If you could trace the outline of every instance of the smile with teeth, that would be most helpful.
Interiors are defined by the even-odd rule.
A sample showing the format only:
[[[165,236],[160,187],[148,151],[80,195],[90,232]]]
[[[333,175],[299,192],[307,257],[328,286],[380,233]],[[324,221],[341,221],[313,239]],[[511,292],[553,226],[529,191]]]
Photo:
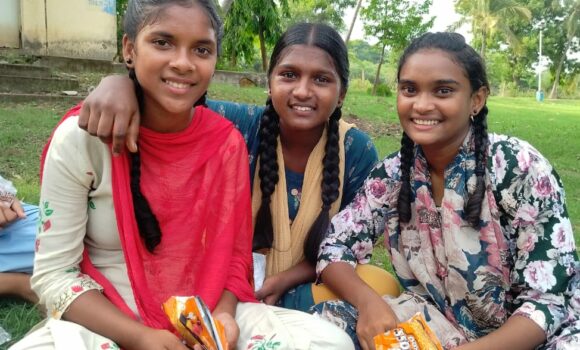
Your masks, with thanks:
[[[412,120],[415,124],[429,126],[433,126],[439,124],[439,121],[437,120],[416,119],[415,119],[412,119]]]
[[[295,105],[291,107],[294,109],[300,111],[312,111],[313,109],[312,107],[304,106],[299,106]]]
[[[164,84],[165,83],[170,86],[174,88],[181,89],[185,89],[190,87],[192,85],[190,84],[180,83],[172,81],[166,80],[164,80]]]

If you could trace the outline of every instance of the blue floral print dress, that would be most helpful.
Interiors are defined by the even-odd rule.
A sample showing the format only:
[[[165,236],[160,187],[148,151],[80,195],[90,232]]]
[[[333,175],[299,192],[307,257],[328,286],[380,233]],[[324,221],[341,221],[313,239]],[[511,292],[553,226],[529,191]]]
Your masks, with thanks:
[[[422,311],[446,348],[484,336],[501,326],[513,314],[529,318],[545,331],[548,341],[542,348],[551,349],[580,348],[579,322],[580,298],[578,260],[571,224],[566,209],[564,191],[559,177],[546,159],[527,142],[512,137],[490,134],[489,139],[486,179],[486,193],[482,204],[480,230],[473,229],[464,219],[464,205],[475,185],[475,162],[472,137],[469,133],[453,162],[445,169],[445,189],[441,206],[437,208],[431,194],[431,187],[427,162],[420,148],[415,149],[414,165],[411,174],[412,200],[410,223],[398,223],[397,203],[400,186],[400,153],[392,154],[374,168],[353,202],[335,216],[320,252],[317,273],[321,273],[329,263],[342,261],[352,265],[369,263],[374,244],[381,235],[385,235],[385,245],[391,256],[393,266],[405,292],[398,298],[385,298],[401,319],[407,305],[415,311]],[[314,307],[318,313],[340,325],[356,339],[356,309],[345,302],[329,302]]]

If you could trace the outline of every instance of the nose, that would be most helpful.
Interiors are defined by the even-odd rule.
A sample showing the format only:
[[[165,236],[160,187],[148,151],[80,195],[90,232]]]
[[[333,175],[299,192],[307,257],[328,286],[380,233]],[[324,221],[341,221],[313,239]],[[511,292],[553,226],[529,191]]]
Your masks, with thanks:
[[[419,93],[415,98],[415,100],[413,104],[413,109],[419,114],[425,114],[433,110],[434,106],[433,102],[429,93]]]
[[[189,50],[184,48],[185,49],[178,49],[174,52],[170,62],[170,67],[175,71],[179,73],[185,73],[191,71],[195,69],[195,65],[193,59],[193,55],[191,55]]]
[[[300,99],[306,99],[310,97],[311,93],[310,81],[309,80],[305,78],[300,78],[296,83],[296,85],[293,90],[293,94],[295,98]]]

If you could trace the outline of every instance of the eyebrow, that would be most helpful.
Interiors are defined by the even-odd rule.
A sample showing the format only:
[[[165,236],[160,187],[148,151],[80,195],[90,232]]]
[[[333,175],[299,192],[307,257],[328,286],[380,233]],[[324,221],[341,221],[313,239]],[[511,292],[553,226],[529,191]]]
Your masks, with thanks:
[[[317,70],[316,73],[321,74],[334,75],[336,72],[334,70],[324,69],[319,69],[321,70]],[[297,66],[292,64],[280,64],[276,67],[278,67],[286,69],[301,69]]]
[[[160,36],[166,38],[171,39],[175,37],[174,35],[168,32],[164,31],[154,31],[149,33],[149,35],[154,36]],[[205,39],[201,39],[196,41],[197,44],[212,45],[216,45],[216,41],[211,39],[207,38]]]
[[[435,80],[435,85],[461,85],[458,81],[451,79],[437,79],[439,80]],[[415,84],[417,83],[413,80],[409,79],[402,79],[400,80],[399,80],[398,84]]]

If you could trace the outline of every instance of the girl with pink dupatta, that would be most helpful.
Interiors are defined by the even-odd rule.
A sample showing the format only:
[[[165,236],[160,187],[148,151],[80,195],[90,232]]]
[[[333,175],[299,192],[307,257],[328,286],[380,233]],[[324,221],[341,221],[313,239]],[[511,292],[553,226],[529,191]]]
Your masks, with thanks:
[[[48,310],[49,319],[11,349],[168,349],[183,350],[188,349],[175,334],[161,306],[172,295],[199,295],[211,309],[214,317],[223,323],[230,348],[250,349],[268,342],[277,349],[346,349],[354,347],[346,334],[335,326],[304,313],[256,303],[251,284],[252,221],[246,145],[232,124],[205,107],[205,94],[215,68],[221,33],[221,23],[211,0],[137,0],[129,2],[124,25],[123,54],[138,95],[143,118],[138,154],[113,157],[109,147],[78,128],[76,117],[65,118],[55,131],[44,156],[41,196],[41,226],[37,241],[32,287]]]

